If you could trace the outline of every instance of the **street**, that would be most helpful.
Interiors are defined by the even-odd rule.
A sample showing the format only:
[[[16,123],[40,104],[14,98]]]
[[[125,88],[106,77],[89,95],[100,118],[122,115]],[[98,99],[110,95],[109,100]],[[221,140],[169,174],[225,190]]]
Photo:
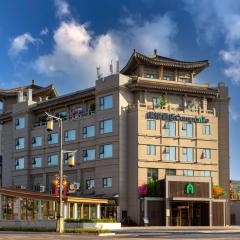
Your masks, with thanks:
[[[227,239],[231,240],[232,239],[237,240],[235,239],[240,239],[240,232],[229,232],[225,233],[221,232],[216,233],[216,232],[211,233],[209,232],[203,233],[195,232],[197,233],[179,232],[158,232],[128,233],[121,233],[114,236],[99,236],[91,235],[83,234],[85,235],[77,234],[65,234],[61,235],[54,233],[40,233],[10,232],[0,232],[0,240],[13,239],[25,240],[32,239],[36,240],[55,239],[53,240],[60,239],[105,239],[109,240],[124,239],[132,240],[143,239],[160,239],[164,240],[171,239],[179,240],[186,239],[190,240],[199,239],[199,240],[204,239],[218,240],[221,239]]]

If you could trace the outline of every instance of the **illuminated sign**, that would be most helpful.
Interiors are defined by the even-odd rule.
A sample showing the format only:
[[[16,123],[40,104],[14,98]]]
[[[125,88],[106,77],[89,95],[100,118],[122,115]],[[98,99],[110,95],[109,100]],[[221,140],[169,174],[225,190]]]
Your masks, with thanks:
[[[194,194],[195,191],[194,186],[192,183],[188,183],[185,187],[185,190],[186,194]]]
[[[200,117],[190,117],[173,114],[161,113],[153,112],[149,112],[147,113],[146,114],[146,119],[158,119],[170,121],[183,121],[187,122],[202,123],[208,123],[209,121],[210,120],[202,116]]]

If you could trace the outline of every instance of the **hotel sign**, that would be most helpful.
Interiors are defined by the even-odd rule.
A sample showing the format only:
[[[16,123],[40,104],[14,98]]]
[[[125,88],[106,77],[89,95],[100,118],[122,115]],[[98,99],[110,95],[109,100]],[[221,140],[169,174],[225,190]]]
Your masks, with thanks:
[[[175,114],[160,113],[154,112],[150,112],[146,113],[146,119],[158,119],[170,121],[182,121],[186,122],[203,123],[208,123],[209,121],[210,120],[202,116],[200,117],[192,117],[182,116],[178,114],[177,115]]]

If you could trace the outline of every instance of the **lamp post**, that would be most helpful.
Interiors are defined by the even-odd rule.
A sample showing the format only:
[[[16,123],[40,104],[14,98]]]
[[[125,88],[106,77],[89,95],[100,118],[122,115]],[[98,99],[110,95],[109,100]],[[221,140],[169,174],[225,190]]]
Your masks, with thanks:
[[[63,185],[63,158],[62,139],[62,119],[58,117],[51,115],[46,112],[44,113],[48,116],[47,126],[47,130],[49,131],[53,131],[53,119],[57,120],[59,125],[60,131],[60,155],[59,174],[59,213],[57,217],[57,222],[56,231],[60,233],[63,233],[64,231],[64,226],[63,207],[63,201],[62,197]]]

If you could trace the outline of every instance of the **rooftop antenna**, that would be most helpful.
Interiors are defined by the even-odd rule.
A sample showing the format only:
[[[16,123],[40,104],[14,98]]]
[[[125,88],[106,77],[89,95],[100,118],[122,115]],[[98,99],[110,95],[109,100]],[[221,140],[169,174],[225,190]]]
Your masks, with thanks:
[[[118,75],[119,71],[119,61],[120,60],[116,59],[116,72]]]
[[[113,72],[113,68],[112,59],[111,62],[109,66],[110,70],[110,73],[112,76]]]
[[[97,76],[98,81],[102,76],[102,74],[100,72],[100,66],[98,66],[97,68],[96,66]]]

